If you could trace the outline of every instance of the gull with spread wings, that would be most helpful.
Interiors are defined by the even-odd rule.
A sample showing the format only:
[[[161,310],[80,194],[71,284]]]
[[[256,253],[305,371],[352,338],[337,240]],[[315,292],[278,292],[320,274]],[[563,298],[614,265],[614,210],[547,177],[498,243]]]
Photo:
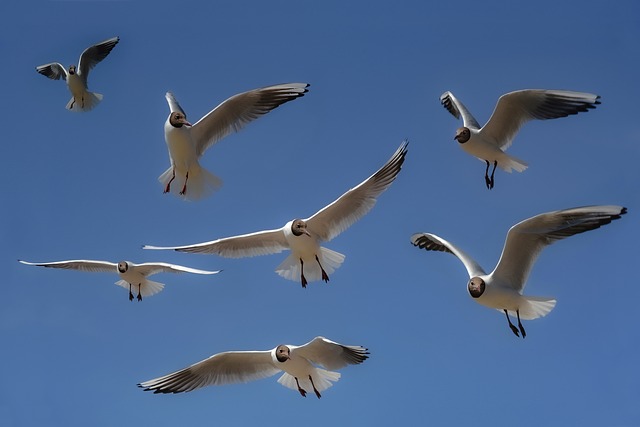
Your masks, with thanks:
[[[288,249],[292,252],[275,270],[278,274],[289,280],[300,280],[303,288],[311,281],[322,280],[329,282],[329,275],[342,264],[345,255],[320,246],[320,242],[333,239],[362,217],[373,208],[379,195],[391,185],[400,171],[406,155],[408,142],[404,141],[386,164],[375,173],[357,186],[349,190],[332,203],[320,210],[309,218],[290,220],[282,228],[251,233],[192,245],[168,247],[144,245],[143,249],[165,249],[192,253],[215,254],[225,257],[237,258],[278,253]]]
[[[186,114],[170,91],[165,96],[170,108],[170,113],[164,125],[165,140],[168,148],[171,165],[158,179],[163,185],[164,193],[172,192],[186,200],[197,200],[207,196],[222,185],[222,181],[201,166],[198,160],[209,147],[215,144],[233,131],[238,131],[250,122],[264,115],[283,104],[303,96],[308,92],[308,83],[288,83],[260,88],[237,94],[227,99],[192,125],[186,118]],[[171,184],[178,177],[181,185],[177,187]]]
[[[71,65],[68,70],[61,64],[56,62],[35,67],[37,72],[51,79],[55,80],[64,79],[72,96],[65,108],[77,112],[85,112],[94,108],[103,98],[103,94],[88,92],[88,77],[89,71],[93,68],[107,56],[119,41],[119,37],[113,37],[89,47],[82,52],[77,65]]]
[[[587,93],[559,90],[519,90],[502,95],[499,99],[492,115],[488,122],[482,127],[465,107],[452,93],[448,91],[441,95],[440,100],[443,106],[457,119],[463,118],[463,127],[458,128],[454,138],[463,150],[486,163],[485,182],[488,189],[492,189],[494,185],[494,176],[497,165],[510,174],[513,168],[520,173],[527,168],[526,162],[506,154],[505,150],[510,146],[514,138],[523,124],[534,119],[542,120],[559,118],[587,111],[596,107],[600,103],[598,95]],[[490,177],[488,172],[492,162],[493,169]]]
[[[428,233],[418,233],[411,236],[411,243],[417,247],[431,251],[450,252],[462,261],[470,277],[467,288],[470,295],[478,303],[505,313],[511,330],[517,336],[525,337],[526,333],[520,319],[530,320],[545,316],[555,307],[556,302],[555,298],[526,296],[522,295],[529,273],[542,249],[559,240],[601,227],[619,218],[627,212],[626,208],[619,206],[589,206],[544,213],[522,221],[509,229],[500,259],[492,272],[488,275],[477,262],[458,247],[438,236]],[[509,315],[517,317],[518,329],[512,324]]]
[[[175,393],[188,392],[205,386],[247,382],[269,377],[284,371],[278,382],[286,387],[299,392],[305,398],[307,392],[313,390],[317,398],[321,398],[321,392],[330,387],[341,377],[340,373],[332,371],[349,365],[360,364],[370,356],[368,350],[360,346],[346,346],[322,337],[317,337],[302,346],[288,345],[280,345],[269,351],[234,351],[219,353],[179,371],[138,384],[143,390],[158,393]]]
[[[136,286],[138,291],[136,300],[141,301],[143,297],[151,296],[163,290],[164,284],[149,280],[147,277],[154,274],[163,272],[174,273],[180,273],[184,272],[209,275],[218,273],[221,271],[206,271],[183,266],[159,262],[157,263],[148,263],[136,264],[129,261],[120,261],[118,264],[106,261],[86,260],[74,260],[50,262],[36,263],[19,260],[22,264],[52,268],[76,270],[91,272],[115,272],[122,278],[115,284],[129,290],[129,301],[133,300],[132,286]]]

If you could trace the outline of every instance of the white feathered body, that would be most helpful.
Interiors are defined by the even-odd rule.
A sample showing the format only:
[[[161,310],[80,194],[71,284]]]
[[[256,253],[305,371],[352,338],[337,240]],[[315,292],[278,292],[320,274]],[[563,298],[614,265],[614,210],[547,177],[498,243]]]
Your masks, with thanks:
[[[476,302],[487,307],[495,309],[501,312],[506,309],[510,315],[516,317],[518,309],[521,320],[530,320],[545,316],[556,306],[556,301],[554,298],[526,296],[519,292],[510,284],[501,285],[490,275],[481,275],[480,278],[485,282],[486,286],[484,293],[479,298],[473,298]]]
[[[291,230],[293,220],[287,223],[283,229],[284,234],[291,251],[290,255],[276,268],[276,273],[287,279],[296,281],[300,280],[301,274],[301,267],[300,260],[304,261],[304,275],[309,282],[322,280],[321,268],[316,259],[316,255],[327,275],[331,275],[343,262],[346,257],[342,254],[320,246],[317,237],[312,237],[305,234],[298,236],[294,235]],[[312,235],[314,230],[309,230]]]
[[[132,290],[137,291],[138,289],[138,285],[140,285],[140,293],[142,297],[150,296],[158,293],[163,290],[164,284],[150,280],[129,263],[129,267],[127,271],[123,272],[117,272],[122,280],[115,282],[115,284],[128,290],[131,283]]]
[[[89,111],[95,107],[102,100],[103,95],[97,93],[89,92],[82,77],[76,73],[76,74],[67,74],[67,86],[72,95],[72,97],[65,108],[77,112],[84,111]]]
[[[330,371],[317,367],[308,360],[300,355],[296,354],[295,348],[291,348],[290,359],[282,363],[277,361],[275,354],[275,350],[271,352],[274,365],[285,372],[277,381],[285,387],[298,391],[298,387],[296,383],[296,377],[301,388],[308,392],[312,392],[314,384],[319,393],[325,390],[332,386],[334,382],[339,380],[341,373]],[[313,381],[312,385],[309,379],[310,374]]]
[[[519,172],[524,171],[528,167],[527,163],[522,160],[509,155],[501,149],[497,142],[483,135],[481,129],[469,128],[470,134],[470,138],[466,143],[459,144],[462,149],[469,154],[476,157],[483,162],[488,161],[491,163],[497,162],[498,167],[509,173],[514,169]]]
[[[188,175],[188,185],[186,193],[181,196],[188,200],[197,200],[209,195],[214,191],[221,187],[222,181],[218,178],[200,166],[196,149],[191,133],[191,127],[184,125],[178,128],[171,125],[168,118],[164,124],[165,139],[168,149],[171,162],[171,166],[159,177],[159,181],[165,186],[171,181],[175,170],[175,178],[171,184],[171,192],[179,195],[179,193],[183,187]]]

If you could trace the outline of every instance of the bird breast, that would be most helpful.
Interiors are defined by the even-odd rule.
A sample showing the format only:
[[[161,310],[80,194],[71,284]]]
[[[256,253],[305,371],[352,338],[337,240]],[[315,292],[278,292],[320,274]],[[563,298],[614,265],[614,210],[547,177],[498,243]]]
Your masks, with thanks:
[[[165,139],[169,152],[169,153],[177,168],[188,170],[188,166],[197,161],[197,156],[191,135],[191,130],[188,126],[183,126],[180,128],[176,128],[170,125],[168,118],[164,125]]]

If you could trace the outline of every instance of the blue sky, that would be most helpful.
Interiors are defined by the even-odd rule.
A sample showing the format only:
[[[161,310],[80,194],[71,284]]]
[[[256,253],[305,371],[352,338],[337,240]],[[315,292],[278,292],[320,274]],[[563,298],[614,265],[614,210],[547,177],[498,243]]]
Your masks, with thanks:
[[[4,2],[0,16],[4,117],[0,262],[6,275],[0,290],[1,369],[0,425],[98,426],[304,423],[308,425],[564,425],[603,426],[640,425],[637,312],[640,289],[635,285],[638,237],[640,132],[637,122],[640,8],[636,2],[452,2],[208,2]],[[557,307],[545,318],[526,322],[527,339],[515,338],[501,314],[476,304],[467,294],[465,267],[451,255],[417,250],[408,241],[414,232],[433,232],[460,246],[489,271],[496,264],[509,226],[538,213],[590,204],[627,205],[629,214],[607,227],[562,241],[544,250],[530,277],[525,293],[558,297]],[[328,284],[314,282],[306,289],[273,273],[286,254],[243,259],[141,250],[141,244],[180,245],[277,227],[296,217],[308,217],[378,169],[406,137],[411,141],[403,172],[368,215],[326,246],[347,256]],[[301,344],[318,335],[371,349],[371,358],[361,365],[344,368],[342,379],[318,399],[301,397],[270,379],[167,396],[144,392],[135,385],[226,350],[270,349],[281,343]],[[221,191],[195,204],[164,194],[157,178],[169,164],[162,128],[169,111],[163,95],[171,89],[193,121],[235,93],[271,84],[303,81],[311,84],[308,95],[281,107],[208,150],[201,163],[225,181]],[[501,93],[528,88],[566,89],[598,93],[603,103],[595,110],[570,118],[526,124],[508,152],[530,163],[525,173],[496,172],[496,187],[488,192],[483,183],[484,164],[464,153],[452,138],[459,123],[439,103],[439,95],[450,89],[483,124]],[[215,276],[155,275],[166,290],[139,303],[114,284],[118,276],[27,267],[15,260],[46,261],[79,259],[161,261],[224,272]],[[64,84],[38,75],[34,66],[54,61],[72,65],[85,47],[117,34],[122,41],[89,75],[89,88],[104,95],[104,101],[91,113],[75,114],[64,109],[70,96]]]

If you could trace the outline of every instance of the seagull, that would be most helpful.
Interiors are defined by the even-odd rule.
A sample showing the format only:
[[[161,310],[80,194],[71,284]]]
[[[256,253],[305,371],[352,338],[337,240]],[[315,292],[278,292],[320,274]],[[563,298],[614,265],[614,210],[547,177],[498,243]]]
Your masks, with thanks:
[[[79,59],[78,66],[72,64],[67,71],[62,64],[56,62],[38,66],[36,67],[36,71],[41,74],[54,80],[64,79],[72,96],[66,107],[70,111],[81,112],[91,111],[103,98],[102,94],[94,93],[88,91],[87,82],[89,71],[93,68],[107,56],[119,41],[119,37],[114,37],[91,46],[84,50]]]
[[[278,382],[286,387],[298,391],[303,398],[312,389],[317,398],[321,398],[321,392],[330,387],[341,377],[340,373],[332,371],[350,365],[360,364],[370,356],[368,350],[360,346],[346,346],[319,336],[302,346],[288,345],[280,345],[271,350],[261,351],[235,351],[219,353],[179,371],[138,384],[143,390],[158,393],[176,393],[187,392],[206,386],[245,382],[270,377],[284,370]]]
[[[151,296],[158,293],[163,290],[164,284],[148,280],[147,277],[160,272],[173,273],[180,273],[185,272],[210,275],[219,273],[221,271],[206,271],[183,266],[165,263],[149,263],[135,264],[129,261],[121,261],[117,264],[112,262],[91,260],[72,260],[52,262],[36,263],[18,260],[22,264],[52,268],[68,269],[92,272],[117,272],[121,279],[115,284],[129,290],[129,301],[133,300],[132,286],[137,286],[138,289],[137,300],[141,301],[143,297]]]
[[[492,189],[494,185],[494,174],[497,165],[510,174],[513,168],[520,173],[527,168],[527,163],[509,155],[504,152],[510,145],[522,125],[528,121],[535,119],[544,120],[564,117],[593,109],[600,103],[600,96],[588,93],[559,90],[545,90],[530,89],[511,92],[501,96],[489,121],[482,127],[460,101],[449,91],[442,94],[440,98],[441,104],[458,120],[462,115],[463,127],[457,129],[454,139],[458,141],[462,149],[468,153],[486,162],[485,182],[488,189]],[[493,168],[490,178],[488,173],[491,162]]]
[[[555,306],[556,302],[555,298],[526,296],[522,295],[529,273],[542,249],[558,240],[603,226],[619,218],[627,212],[626,208],[619,206],[587,206],[544,213],[522,221],[512,227],[508,232],[502,254],[495,269],[488,275],[479,264],[459,248],[442,238],[430,233],[418,233],[411,236],[411,243],[420,248],[432,251],[450,252],[461,260],[469,274],[468,291],[473,299],[482,305],[505,312],[511,331],[517,336],[525,338],[526,333],[520,319],[530,320],[547,315]],[[512,324],[509,315],[518,317],[518,329]]]
[[[330,274],[341,265],[346,257],[342,254],[320,246],[320,241],[330,241],[370,211],[375,204],[377,197],[389,187],[400,171],[406,155],[408,142],[404,141],[386,164],[375,173],[357,186],[349,190],[333,202],[306,219],[295,219],[286,223],[282,228],[251,233],[192,245],[168,247],[144,245],[142,249],[171,250],[183,252],[211,254],[232,258],[237,258],[278,253],[288,249],[292,252],[276,269],[276,273],[289,280],[300,280],[303,288],[311,281],[323,280],[328,283]]]
[[[222,180],[201,167],[198,160],[208,148],[232,132],[241,130],[245,125],[285,103],[303,96],[308,92],[308,83],[289,83],[265,87],[234,95],[223,102],[199,120],[193,125],[187,120],[186,114],[170,91],[165,96],[170,108],[170,113],[164,125],[165,139],[169,153],[171,165],[158,179],[163,185],[165,193],[174,192],[186,200],[199,200],[222,186]],[[171,185],[177,175],[183,183],[179,190]]]

